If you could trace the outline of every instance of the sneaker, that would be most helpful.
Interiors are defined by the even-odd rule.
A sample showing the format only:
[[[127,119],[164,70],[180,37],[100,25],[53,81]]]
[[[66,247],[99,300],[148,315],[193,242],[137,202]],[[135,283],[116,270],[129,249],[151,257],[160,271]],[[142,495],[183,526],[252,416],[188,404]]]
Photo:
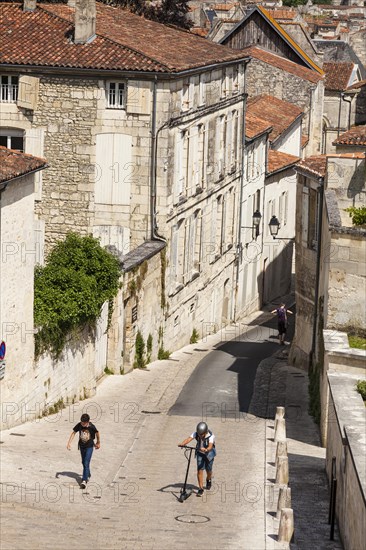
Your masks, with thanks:
[[[82,480],[80,487],[81,489],[85,489],[87,484],[87,480]]]
[[[197,496],[200,497],[203,495],[204,491],[201,487],[197,492]]]
[[[209,490],[211,489],[212,484],[211,479],[207,479],[206,482],[206,489]]]

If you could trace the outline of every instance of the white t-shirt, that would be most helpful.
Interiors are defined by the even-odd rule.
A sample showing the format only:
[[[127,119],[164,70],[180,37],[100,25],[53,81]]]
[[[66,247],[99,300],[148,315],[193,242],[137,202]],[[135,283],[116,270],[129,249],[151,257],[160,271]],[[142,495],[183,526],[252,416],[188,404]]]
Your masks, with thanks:
[[[210,438],[203,438],[202,440],[204,439],[208,439],[209,444],[214,444],[215,442],[215,436],[213,433],[208,437]],[[190,437],[194,439],[197,439],[197,432],[193,432]],[[199,438],[198,436],[198,440],[201,440],[200,436]]]

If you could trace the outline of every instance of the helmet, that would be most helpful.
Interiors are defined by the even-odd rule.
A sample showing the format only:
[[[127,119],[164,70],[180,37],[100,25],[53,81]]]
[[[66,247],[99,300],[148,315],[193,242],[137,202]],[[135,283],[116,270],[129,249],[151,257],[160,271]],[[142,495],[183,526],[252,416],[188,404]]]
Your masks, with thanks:
[[[201,422],[197,424],[196,431],[198,435],[202,435],[206,434],[208,430],[208,426],[206,422]]]

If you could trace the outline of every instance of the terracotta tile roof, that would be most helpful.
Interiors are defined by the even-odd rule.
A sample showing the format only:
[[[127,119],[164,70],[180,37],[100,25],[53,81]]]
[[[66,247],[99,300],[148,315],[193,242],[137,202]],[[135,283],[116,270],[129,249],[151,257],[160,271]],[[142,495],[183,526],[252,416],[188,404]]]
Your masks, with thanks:
[[[268,160],[267,173],[268,175],[287,169],[296,164],[300,161],[300,158],[293,155],[284,153],[279,151],[269,150],[268,153]]]
[[[287,20],[291,20],[295,19],[297,15],[297,11],[293,10],[279,9],[267,9],[267,12],[275,19],[279,20],[283,19]]]
[[[362,146],[366,146],[366,125],[359,125],[361,126],[356,126],[352,128],[348,131],[340,135],[333,143],[333,145],[342,145],[357,146],[361,145]]]
[[[300,108],[293,104],[269,95],[260,95],[248,100],[247,112],[266,121],[273,129],[270,136],[270,141],[273,142],[284,132],[289,128],[294,121],[302,116],[303,112]]]
[[[226,4],[220,3],[222,4],[215,4],[209,7],[212,9],[216,11],[229,11],[238,4],[236,3],[230,4]]]
[[[20,4],[0,3],[0,63],[5,64],[82,68],[106,70],[139,71],[171,73],[218,63],[238,60],[244,57],[244,53],[205,40],[189,32],[170,27],[148,20],[124,10],[97,3],[96,39],[86,44],[74,44],[71,39],[73,31],[74,10],[65,4],[39,4],[34,12],[23,12]]]
[[[37,171],[47,167],[47,163],[45,159],[36,157],[0,146],[0,183],[6,182],[34,171]]]
[[[366,86],[366,80],[363,80],[356,83],[349,87],[348,86],[348,90],[354,89],[358,89],[363,87]]]
[[[359,159],[364,160],[366,157],[366,152],[359,152],[355,153],[350,153],[330,154],[326,154],[327,158],[348,158]]]
[[[243,52],[269,65],[271,65],[310,82],[315,83],[319,82],[323,77],[317,72],[302,66],[294,62],[284,58],[283,57],[255,46],[251,46],[244,49]]]
[[[308,157],[300,161],[297,165],[299,171],[311,176],[320,177],[324,178],[326,174],[327,164],[327,159],[332,158],[339,158],[355,159],[364,160],[366,157],[366,152],[358,152],[356,153],[346,153],[336,154],[338,153],[324,155],[314,156]]]
[[[205,38],[208,34],[210,30],[203,27],[193,27],[190,32],[201,37],[203,37]]]
[[[326,155],[321,155],[317,156],[312,156],[302,160],[296,165],[301,171],[309,174],[316,177],[324,177],[326,173],[326,167],[327,159]]]
[[[265,132],[270,132],[272,128],[269,122],[261,118],[256,116],[248,109],[246,114],[245,123],[245,134],[247,138],[251,140]]]
[[[302,133],[301,140],[301,147],[303,148],[308,144],[309,140],[309,135],[303,134]]]
[[[354,66],[353,62],[327,62],[323,64],[323,68],[326,75],[325,78],[325,89],[331,91],[342,91],[347,89],[348,85]]]

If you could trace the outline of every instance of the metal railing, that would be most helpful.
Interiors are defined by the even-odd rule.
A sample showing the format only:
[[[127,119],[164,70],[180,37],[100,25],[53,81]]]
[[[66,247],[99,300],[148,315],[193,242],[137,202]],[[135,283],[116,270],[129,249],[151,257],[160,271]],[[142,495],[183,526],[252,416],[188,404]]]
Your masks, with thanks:
[[[337,486],[336,467],[336,457],[332,457],[331,485],[330,490],[331,488],[330,498],[329,511],[328,522],[331,526],[330,531],[330,540],[334,540],[335,519],[336,519],[335,515],[336,505]]]

